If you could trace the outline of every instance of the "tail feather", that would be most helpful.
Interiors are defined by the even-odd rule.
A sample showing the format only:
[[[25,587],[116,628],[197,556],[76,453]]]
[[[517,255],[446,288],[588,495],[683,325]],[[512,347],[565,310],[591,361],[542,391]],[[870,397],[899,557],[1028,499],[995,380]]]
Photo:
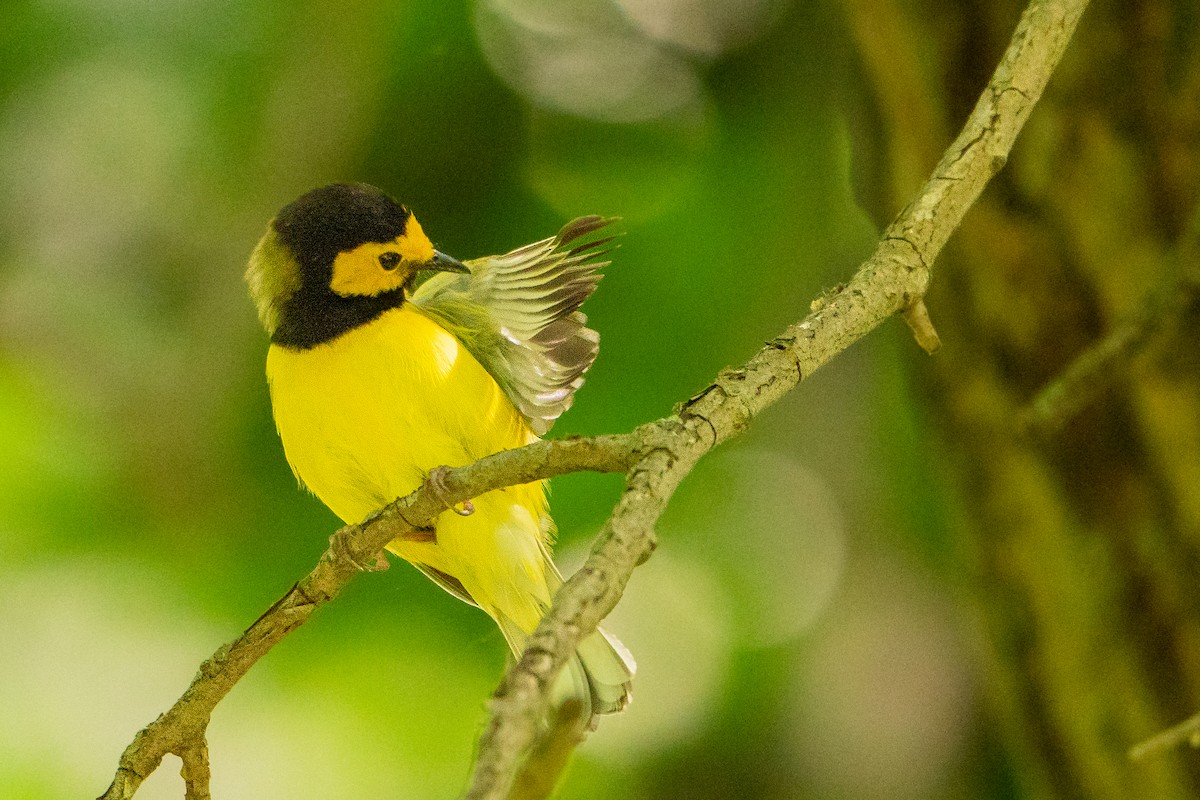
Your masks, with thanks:
[[[623,711],[632,699],[632,679],[636,670],[636,664],[631,654],[620,641],[598,628],[594,633],[583,639],[577,647],[576,656],[588,680],[591,697],[592,714],[608,714]]]
[[[585,720],[595,715],[621,712],[631,701],[631,683],[636,665],[629,651],[615,638],[598,629],[579,643],[576,653],[559,674],[552,692],[552,703],[556,708],[569,700],[578,700],[586,711]],[[510,619],[497,613],[496,620],[514,654],[519,657],[529,635]]]

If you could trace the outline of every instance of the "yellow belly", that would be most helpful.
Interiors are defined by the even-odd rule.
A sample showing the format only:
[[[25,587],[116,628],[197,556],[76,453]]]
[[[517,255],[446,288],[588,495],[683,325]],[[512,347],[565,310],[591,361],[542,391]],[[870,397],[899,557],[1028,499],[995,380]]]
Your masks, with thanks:
[[[455,337],[407,304],[326,344],[302,351],[271,345],[266,363],[274,414],[288,461],[299,479],[341,518],[351,524],[418,487],[431,469],[440,465],[461,466],[498,451],[521,446],[537,439],[495,381]],[[436,543],[395,540],[388,548],[402,557],[455,577],[485,611],[506,616],[527,632],[533,629],[550,597],[547,581],[547,519],[544,489],[539,482],[491,492],[474,500],[475,514],[465,518],[447,511],[436,520]]]

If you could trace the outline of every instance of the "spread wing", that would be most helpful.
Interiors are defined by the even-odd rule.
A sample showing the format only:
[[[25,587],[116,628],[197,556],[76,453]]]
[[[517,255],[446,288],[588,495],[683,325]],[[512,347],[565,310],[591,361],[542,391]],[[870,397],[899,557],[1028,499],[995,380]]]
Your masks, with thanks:
[[[439,273],[418,286],[410,301],[456,336],[494,378],[538,436],[544,434],[573,403],[573,396],[599,351],[599,334],[586,326],[587,318],[578,309],[594,290],[602,275],[597,271],[610,262],[594,260],[609,252],[605,247],[613,238],[584,238],[608,225],[613,220],[592,215],[570,221],[557,235],[500,255],[467,262],[471,274]]]

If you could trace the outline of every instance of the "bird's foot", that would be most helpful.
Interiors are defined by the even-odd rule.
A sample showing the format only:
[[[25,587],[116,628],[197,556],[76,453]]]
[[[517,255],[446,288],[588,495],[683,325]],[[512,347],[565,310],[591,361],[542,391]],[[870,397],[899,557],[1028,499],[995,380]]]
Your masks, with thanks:
[[[463,501],[461,509],[450,503],[447,497],[448,490],[445,484],[445,479],[450,470],[449,466],[443,465],[430,470],[427,476],[427,482],[432,490],[448,509],[461,516],[470,516],[476,509],[470,500]]]
[[[399,537],[402,541],[424,544],[437,544],[436,529],[432,527],[427,528],[419,528],[404,534]]]

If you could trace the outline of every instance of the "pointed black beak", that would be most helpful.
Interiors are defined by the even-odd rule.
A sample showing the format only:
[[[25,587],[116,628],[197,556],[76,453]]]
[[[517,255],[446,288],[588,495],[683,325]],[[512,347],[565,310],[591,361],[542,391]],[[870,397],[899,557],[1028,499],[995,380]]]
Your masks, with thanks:
[[[460,273],[470,273],[470,269],[463,263],[439,251],[435,251],[434,257],[420,266],[420,270]]]

